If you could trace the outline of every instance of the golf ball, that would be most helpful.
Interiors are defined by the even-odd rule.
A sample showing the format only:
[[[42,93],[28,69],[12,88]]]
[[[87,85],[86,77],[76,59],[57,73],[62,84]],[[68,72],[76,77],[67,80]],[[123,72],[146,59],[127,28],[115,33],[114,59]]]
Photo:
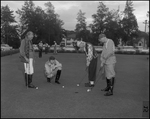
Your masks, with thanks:
[[[79,84],[76,85],[79,86]]]
[[[87,92],[90,92],[92,90],[88,89]]]
[[[64,88],[64,86],[61,87]]]

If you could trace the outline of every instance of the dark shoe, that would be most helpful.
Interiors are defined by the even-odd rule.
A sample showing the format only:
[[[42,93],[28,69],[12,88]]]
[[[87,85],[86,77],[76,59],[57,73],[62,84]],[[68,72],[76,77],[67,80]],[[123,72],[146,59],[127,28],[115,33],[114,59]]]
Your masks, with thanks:
[[[90,84],[89,88],[90,87],[94,87],[94,84]]]
[[[60,84],[60,82],[59,81],[55,81],[55,83]]]
[[[47,82],[51,83],[51,79],[49,78],[47,78]]]
[[[109,96],[113,95],[113,92],[109,91],[105,94],[103,95],[105,96]]]
[[[37,87],[32,84],[29,84],[28,87],[31,88],[35,88]]]

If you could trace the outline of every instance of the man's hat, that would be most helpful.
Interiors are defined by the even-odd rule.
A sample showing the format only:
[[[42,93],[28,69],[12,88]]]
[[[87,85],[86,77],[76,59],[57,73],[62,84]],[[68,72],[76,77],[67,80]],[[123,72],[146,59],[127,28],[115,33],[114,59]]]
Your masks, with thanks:
[[[101,38],[106,37],[105,34],[100,34],[99,37],[100,40]]]

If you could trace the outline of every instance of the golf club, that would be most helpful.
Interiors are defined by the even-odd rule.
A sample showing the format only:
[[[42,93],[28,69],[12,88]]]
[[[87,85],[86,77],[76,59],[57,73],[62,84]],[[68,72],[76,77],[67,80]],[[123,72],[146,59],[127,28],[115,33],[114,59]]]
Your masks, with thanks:
[[[99,77],[99,74],[101,74],[99,79],[97,79],[95,82],[95,86],[99,80],[100,78],[101,80],[101,78],[103,75],[103,73],[99,73],[102,71],[103,67],[101,67],[99,71],[100,72],[98,72],[96,77],[98,78]],[[93,91],[91,90],[95,87],[90,87],[92,88],[87,89],[87,92]]]
[[[26,87],[28,90],[28,73],[27,76],[27,83]],[[25,69],[27,74],[27,62],[26,64],[26,68]]]
[[[78,86],[80,86],[81,83],[85,78],[87,74],[88,67],[86,67],[85,71],[85,75],[84,73],[83,77],[77,85]]]

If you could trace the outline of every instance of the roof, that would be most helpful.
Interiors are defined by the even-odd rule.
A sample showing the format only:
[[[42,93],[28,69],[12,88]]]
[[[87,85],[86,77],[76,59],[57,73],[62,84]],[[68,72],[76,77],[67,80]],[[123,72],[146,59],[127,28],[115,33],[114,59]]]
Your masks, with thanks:
[[[75,39],[76,35],[77,34],[70,34],[66,37],[69,38]]]

